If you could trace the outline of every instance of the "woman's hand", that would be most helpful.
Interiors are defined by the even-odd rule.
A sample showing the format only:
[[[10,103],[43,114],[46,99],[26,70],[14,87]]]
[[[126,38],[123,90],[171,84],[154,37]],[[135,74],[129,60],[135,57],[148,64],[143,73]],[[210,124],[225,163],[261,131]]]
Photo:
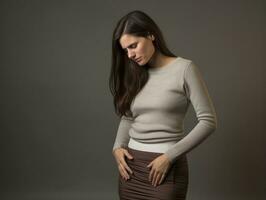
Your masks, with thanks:
[[[116,148],[113,152],[113,154],[115,158],[118,165],[118,168],[120,173],[122,177],[126,180],[130,178],[128,173],[129,171],[132,175],[133,173],[134,172],[130,169],[125,160],[125,156],[130,159],[133,159],[133,156],[129,154],[129,153],[126,149],[122,148]],[[126,171],[127,169],[128,171],[128,172]]]
[[[152,165],[152,168],[149,175],[149,181],[153,180],[152,181],[152,185],[156,187],[156,185],[162,184],[161,183],[165,177],[165,176],[167,172],[170,167],[171,163],[168,157],[164,154],[160,155],[162,156],[159,156],[147,165],[147,166],[149,169]]]

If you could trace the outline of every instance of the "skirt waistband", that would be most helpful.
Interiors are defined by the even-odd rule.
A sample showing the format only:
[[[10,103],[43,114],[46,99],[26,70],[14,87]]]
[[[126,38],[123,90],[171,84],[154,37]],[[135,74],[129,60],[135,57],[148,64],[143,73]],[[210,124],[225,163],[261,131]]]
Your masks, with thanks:
[[[133,156],[134,160],[140,160],[144,162],[150,162],[159,156],[163,154],[163,153],[150,152],[146,151],[139,150],[133,149],[129,147],[126,147],[126,148],[131,155]],[[186,154],[184,154],[180,156],[174,163],[187,162],[187,158]],[[127,156],[126,158],[125,156],[126,160],[128,160]]]

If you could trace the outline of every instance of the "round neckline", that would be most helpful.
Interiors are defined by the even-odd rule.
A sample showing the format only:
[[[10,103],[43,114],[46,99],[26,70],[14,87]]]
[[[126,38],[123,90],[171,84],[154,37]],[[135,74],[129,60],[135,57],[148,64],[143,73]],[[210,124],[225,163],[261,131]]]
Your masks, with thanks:
[[[169,67],[176,63],[176,61],[180,59],[179,55],[178,57],[174,57],[176,58],[170,62],[169,63],[164,65],[165,66],[157,67],[150,67],[148,70],[149,72],[154,73],[155,71],[155,73],[167,70]]]

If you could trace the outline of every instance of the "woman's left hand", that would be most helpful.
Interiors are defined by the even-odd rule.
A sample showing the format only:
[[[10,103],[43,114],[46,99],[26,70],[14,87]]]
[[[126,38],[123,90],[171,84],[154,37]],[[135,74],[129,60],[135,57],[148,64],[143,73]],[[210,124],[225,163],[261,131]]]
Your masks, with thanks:
[[[171,163],[168,157],[164,154],[163,154],[159,156],[147,165],[148,168],[152,167],[149,176],[149,181],[153,180],[152,181],[152,185],[156,187],[156,185],[162,184],[161,183],[166,175],[167,172],[170,167]]]

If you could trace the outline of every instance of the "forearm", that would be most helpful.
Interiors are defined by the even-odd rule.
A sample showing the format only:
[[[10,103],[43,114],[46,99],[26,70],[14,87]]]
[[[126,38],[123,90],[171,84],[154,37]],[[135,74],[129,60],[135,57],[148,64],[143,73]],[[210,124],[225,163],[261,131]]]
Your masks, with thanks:
[[[214,132],[216,128],[216,124],[215,122],[211,123],[208,123],[200,121],[184,138],[179,141],[168,150],[165,153],[165,154],[169,159],[171,163],[172,163],[182,155],[187,153],[193,149],[205,140],[210,134]]]

